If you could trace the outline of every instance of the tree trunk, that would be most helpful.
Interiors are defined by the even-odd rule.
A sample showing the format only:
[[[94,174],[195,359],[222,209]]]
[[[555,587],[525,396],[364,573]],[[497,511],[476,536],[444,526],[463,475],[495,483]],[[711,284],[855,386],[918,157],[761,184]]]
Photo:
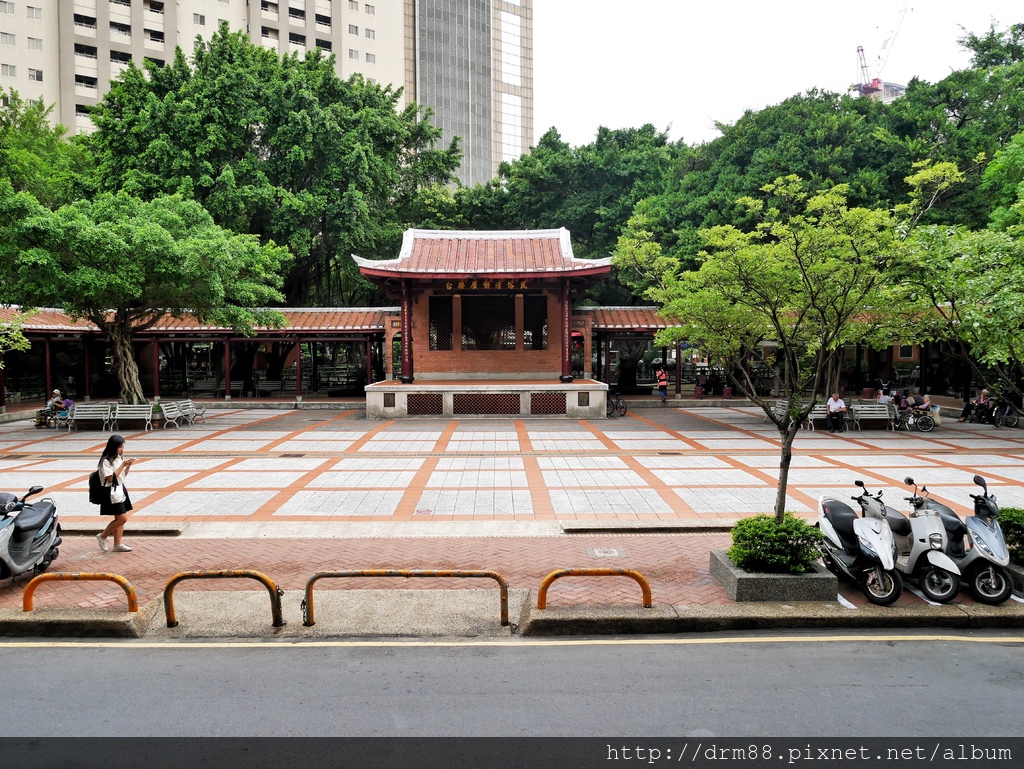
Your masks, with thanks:
[[[776,499],[774,512],[777,523],[781,524],[785,518],[788,480],[788,474],[792,457],[792,447],[798,426],[793,425],[779,430],[781,439],[780,468]]]
[[[128,404],[141,404],[146,403],[141,386],[138,367],[134,355],[132,343],[132,335],[125,329],[115,325],[107,326],[107,334],[112,345],[113,365],[121,390],[121,399]]]

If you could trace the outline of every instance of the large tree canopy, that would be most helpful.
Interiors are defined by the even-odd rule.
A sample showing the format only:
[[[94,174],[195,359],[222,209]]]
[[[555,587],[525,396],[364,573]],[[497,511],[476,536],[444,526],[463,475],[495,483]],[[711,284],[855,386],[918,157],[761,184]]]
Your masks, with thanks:
[[[370,286],[355,275],[349,253],[393,256],[421,190],[451,181],[461,155],[455,142],[445,150],[433,148],[441,133],[415,103],[399,111],[401,91],[369,83],[357,75],[345,82],[336,77],[333,60],[316,48],[303,59],[291,55],[283,59],[223,26],[208,40],[197,40],[191,65],[179,50],[169,67],[147,64],[145,72],[129,66],[93,113],[98,129],[91,138],[100,156],[103,183],[109,191],[122,190],[147,200],[161,194],[176,194],[201,202],[218,225],[287,246],[296,257],[296,266],[285,288],[291,303],[351,303],[366,300]]]
[[[93,201],[78,201],[50,212],[26,193],[15,193],[8,181],[0,179],[0,302],[59,307],[74,317],[87,318],[103,330],[112,345],[115,370],[126,402],[144,402],[132,345],[133,336],[163,317],[191,315],[201,320],[214,320],[247,334],[257,322],[279,323],[279,313],[256,309],[280,300],[280,272],[290,258],[286,249],[271,244],[261,245],[256,236],[236,235],[218,226],[200,204],[174,196],[160,196],[147,202],[124,193],[99,195]]]

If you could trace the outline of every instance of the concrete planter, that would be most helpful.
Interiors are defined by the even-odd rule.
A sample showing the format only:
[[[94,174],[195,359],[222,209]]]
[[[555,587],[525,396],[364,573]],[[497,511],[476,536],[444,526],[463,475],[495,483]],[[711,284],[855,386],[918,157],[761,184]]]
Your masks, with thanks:
[[[786,602],[809,601],[835,601],[838,593],[838,579],[819,563],[810,564],[813,571],[800,575],[752,573],[736,567],[724,551],[710,551],[710,571],[734,601],[763,601]]]

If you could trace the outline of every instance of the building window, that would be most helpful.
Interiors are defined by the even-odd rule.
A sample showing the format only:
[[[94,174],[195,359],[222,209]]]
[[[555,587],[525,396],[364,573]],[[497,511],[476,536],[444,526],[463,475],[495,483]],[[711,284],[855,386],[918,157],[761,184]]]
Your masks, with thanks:
[[[358,36],[359,32],[358,25],[348,25],[348,30],[349,34]]]
[[[501,104],[500,127],[501,158],[503,162],[510,162],[520,159],[524,151],[522,138],[523,122],[523,110],[522,97],[513,94],[501,93],[500,106]]]
[[[908,360],[913,359],[914,355],[914,349],[912,345],[900,345],[899,350],[898,357],[901,359]]]
[[[355,60],[359,60],[359,50],[349,49],[348,52],[348,58]]]
[[[80,104],[76,104],[75,111],[76,117],[89,117],[89,110],[87,106]]]
[[[316,42],[317,47],[321,48],[325,52],[332,52],[332,44],[330,40],[317,39]]]
[[[547,298],[543,296],[528,296],[524,296],[524,349],[535,350],[548,350],[548,337]]]
[[[28,68],[28,80],[34,82],[43,82],[43,71],[39,69]]]
[[[110,60],[112,63],[123,64],[127,64],[132,61],[132,57],[130,53],[112,50],[110,52]]]
[[[110,25],[111,32],[130,37],[131,35],[131,25],[112,21],[111,20]]]
[[[131,6],[130,0],[110,0],[110,3],[127,7]]]
[[[7,0],[0,0],[0,14],[8,14],[13,15],[15,12],[14,7],[14,3]],[[358,10],[358,5],[356,2],[356,7]]]
[[[289,43],[293,45],[306,46],[306,39],[305,35],[294,33],[289,33]]]
[[[364,7],[366,15],[375,15],[375,6],[367,3]]]
[[[145,33],[149,40],[159,43],[163,43],[165,39],[163,31],[151,30],[145,30]]]
[[[263,0],[261,4],[261,11],[273,14],[276,16],[278,13],[278,4],[273,2],[268,2],[267,0]]]
[[[365,55],[365,59],[367,63],[375,64],[375,54],[370,53],[366,53]]]
[[[2,64],[0,67],[0,76],[7,78],[15,78],[17,71],[16,65]]]
[[[42,17],[42,8],[39,7],[27,6],[27,16],[29,19],[40,20]]]
[[[289,18],[296,21],[304,23],[306,18],[306,14],[304,9],[289,7],[288,12]]]
[[[16,36],[13,34],[4,32],[0,32],[0,45],[10,47],[14,47],[16,43]]]
[[[462,347],[466,350],[515,350],[515,303],[512,295],[469,296],[463,295],[462,300]]]
[[[43,46],[42,43],[44,42],[39,38],[27,37],[27,46],[29,50],[41,51]]]
[[[359,8],[359,4],[358,0],[349,0],[348,6],[350,10],[358,12]]]
[[[164,3],[159,0],[151,0],[144,6],[144,10],[157,14],[164,14]]]
[[[332,24],[332,17],[322,14],[315,14],[315,23],[329,28]]]
[[[368,39],[375,39],[375,30],[367,28],[365,30],[365,37]]]
[[[205,26],[205,15],[194,13],[193,16],[193,24],[203,26]]]
[[[94,46],[89,46],[76,43],[74,47],[74,52],[76,56],[82,56],[86,58],[97,59],[97,48]]]
[[[453,304],[451,296],[431,296],[429,300],[429,351],[451,351],[453,347]]]
[[[73,18],[73,22],[75,26],[93,30],[96,30],[96,18],[74,13]]]

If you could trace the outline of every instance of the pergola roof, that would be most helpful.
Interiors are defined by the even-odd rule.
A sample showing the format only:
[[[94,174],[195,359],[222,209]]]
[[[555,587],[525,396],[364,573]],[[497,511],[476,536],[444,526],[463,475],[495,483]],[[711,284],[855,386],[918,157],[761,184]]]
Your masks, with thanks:
[[[494,231],[406,230],[399,257],[389,260],[372,260],[352,255],[361,272],[368,277],[386,278],[405,277],[432,278],[470,277],[480,275],[499,277],[597,276],[610,272],[611,259],[578,259],[573,255],[569,232],[562,228],[546,230]]]
[[[281,308],[277,310],[285,317],[286,323],[284,328],[257,327],[256,331],[279,333],[289,332],[302,333],[318,332],[331,333],[347,332],[384,333],[386,317],[399,313],[397,307],[377,307],[373,308]],[[98,333],[99,329],[89,320],[74,321],[62,311],[55,309],[41,309],[32,312],[25,321],[24,330],[28,333]],[[150,335],[157,333],[231,333],[230,327],[201,323],[189,315],[184,318],[165,317],[144,333]],[[0,323],[9,322],[15,315],[16,309],[0,307]]]
[[[651,332],[678,326],[657,314],[659,308],[651,306],[607,306],[605,307],[580,307],[573,310],[574,314],[588,313],[592,318],[592,328],[597,331],[620,330],[627,330],[640,333],[645,332]]]

